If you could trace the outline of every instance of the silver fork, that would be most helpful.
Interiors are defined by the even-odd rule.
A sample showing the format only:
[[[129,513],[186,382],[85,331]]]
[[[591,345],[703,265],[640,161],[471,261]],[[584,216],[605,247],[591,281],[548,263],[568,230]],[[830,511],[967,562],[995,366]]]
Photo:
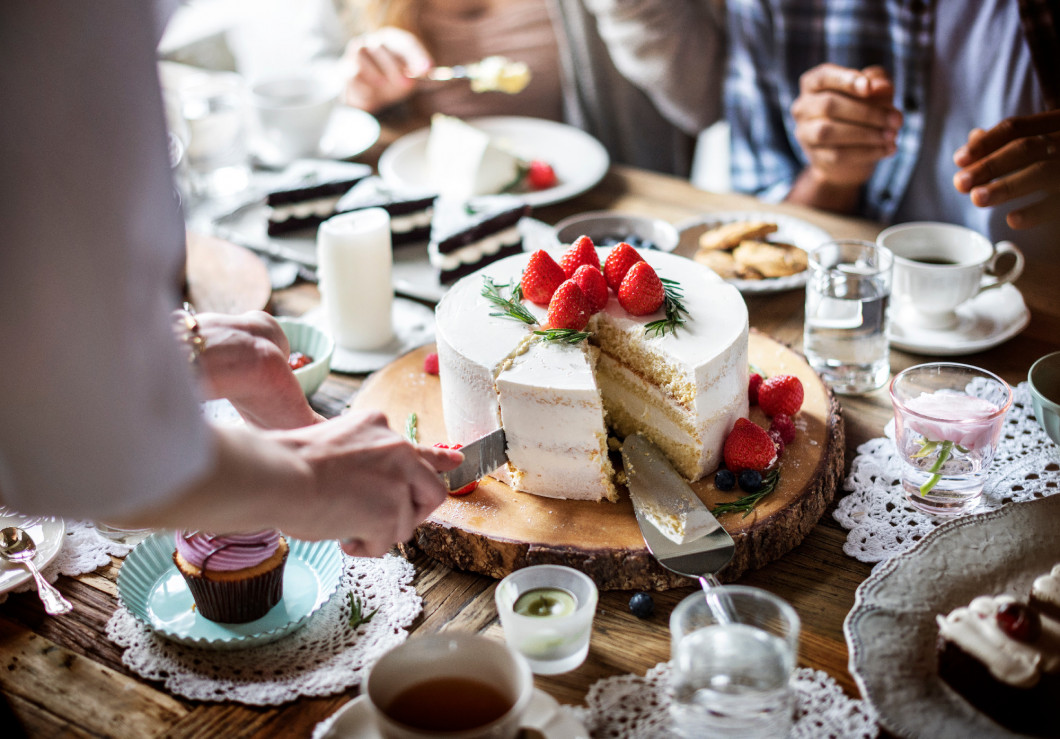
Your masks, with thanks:
[[[663,567],[677,574],[697,579],[704,591],[709,607],[722,623],[732,623],[731,605],[713,589],[720,585],[715,575],[731,561],[735,550],[734,540],[656,446],[639,434],[632,434],[624,440],[622,448],[623,462],[638,524],[648,549]],[[653,522],[649,512],[652,507],[671,511],[680,510],[709,522],[700,536],[684,543],[678,543],[665,536]]]

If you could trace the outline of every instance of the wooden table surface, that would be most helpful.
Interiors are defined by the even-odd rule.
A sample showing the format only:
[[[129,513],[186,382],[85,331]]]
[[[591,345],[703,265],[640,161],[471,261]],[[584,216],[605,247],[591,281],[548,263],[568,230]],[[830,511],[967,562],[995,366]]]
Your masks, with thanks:
[[[318,723],[357,695],[356,688],[328,698],[300,700],[274,709],[190,701],[160,690],[157,684],[142,680],[123,666],[120,649],[105,637],[105,625],[116,606],[116,577],[122,561],[115,559],[111,565],[77,578],[60,577],[57,586],[76,607],[72,615],[47,618],[33,593],[13,594],[0,608],[0,689],[12,712],[29,736],[206,736],[307,737]],[[853,605],[855,589],[870,574],[870,566],[848,557],[841,550],[847,534],[832,518],[831,507],[805,541],[785,557],[740,579],[741,583],[768,589],[791,602],[803,621],[799,664],[828,672],[851,696],[858,693],[848,669],[842,622]],[[629,592],[602,592],[587,663],[569,674],[536,678],[537,685],[564,703],[581,704],[589,686],[601,678],[631,673],[641,674],[669,656],[668,617],[674,605],[694,589],[690,586],[655,595],[655,616],[642,622],[628,611]],[[704,193],[677,179],[614,166],[599,186],[573,200],[537,210],[534,216],[551,223],[573,213],[602,209],[654,215],[678,223],[706,212],[767,208],[748,197]],[[412,632],[472,631],[503,638],[493,603],[494,580],[453,570],[421,558],[415,561],[417,588],[424,600],[423,611]],[[1014,384],[1025,380],[1030,363],[1060,345],[1060,300],[1055,296],[1060,274],[1055,258],[1045,263],[1032,263],[1018,284],[1033,315],[1030,325],[1018,336],[998,348],[958,359],[989,369]],[[803,292],[795,291],[747,297],[751,325],[796,348],[801,347]],[[846,429],[846,461],[848,465],[861,442],[880,436],[891,411],[885,389],[868,395],[841,399]],[[816,223],[837,237],[872,238],[879,229],[873,224],[792,207],[774,208]],[[312,402],[326,415],[340,414],[365,378],[332,374]],[[316,285],[302,283],[272,296],[276,313],[296,315],[318,304]],[[892,372],[925,361],[924,357],[892,352]],[[3,727],[0,736],[18,736]]]

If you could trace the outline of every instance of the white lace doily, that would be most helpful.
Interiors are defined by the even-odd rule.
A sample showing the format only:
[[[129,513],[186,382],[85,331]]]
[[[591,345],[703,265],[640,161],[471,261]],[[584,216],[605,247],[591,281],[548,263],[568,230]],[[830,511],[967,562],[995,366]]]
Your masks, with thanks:
[[[390,554],[380,559],[354,558],[344,555],[344,571],[338,591],[304,628],[278,641],[238,651],[218,651],[188,647],[166,640],[135,619],[128,610],[120,606],[107,624],[107,636],[124,649],[121,661],[140,677],[161,682],[167,691],[191,699],[209,701],[233,701],[253,705],[276,705],[302,698],[336,694],[360,683],[368,670],[383,654],[408,638],[407,628],[422,611],[422,601],[412,584],[414,568],[408,561]],[[349,591],[361,599],[364,614],[379,609],[369,623],[351,629]]]
[[[72,577],[88,573],[111,563],[110,556],[125,557],[133,547],[124,543],[107,538],[98,532],[93,523],[65,521],[66,531],[63,542],[55,559],[46,567],[41,570],[43,576],[50,582],[54,583],[60,575]],[[9,592],[23,592],[35,589],[35,582],[31,579]],[[10,593],[1,593],[0,604],[5,601]]]
[[[850,493],[838,503],[833,517],[849,532],[844,548],[845,553],[863,562],[877,563],[903,552],[949,518],[935,517],[917,510],[906,502],[900,482],[902,463],[893,442],[893,420],[885,430],[886,437],[870,440],[859,447],[844,486]],[[1007,504],[1045,497],[1060,491],[1060,448],[1049,439],[1034,417],[1028,385],[1024,382],[1013,388],[1013,403],[1006,417],[999,448],[990,469],[981,500],[974,513],[995,509]]]
[[[586,697],[587,706],[572,709],[595,739],[663,739],[672,736],[669,725],[669,688],[671,663],[664,662],[651,669],[644,677],[629,675],[603,679],[592,685]],[[867,703],[847,696],[833,679],[824,672],[807,668],[798,668],[793,678],[796,701],[795,723],[788,739],[870,739],[878,734],[875,712]]]

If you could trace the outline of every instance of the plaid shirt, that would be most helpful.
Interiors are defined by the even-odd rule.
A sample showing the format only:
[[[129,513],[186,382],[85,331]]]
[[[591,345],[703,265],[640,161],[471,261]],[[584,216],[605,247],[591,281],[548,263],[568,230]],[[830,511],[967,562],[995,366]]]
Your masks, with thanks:
[[[856,69],[878,64],[887,70],[896,88],[895,101],[905,118],[894,156],[881,160],[863,189],[860,215],[890,223],[911,178],[920,151],[933,50],[935,0],[727,0],[730,41],[730,57],[725,97],[732,138],[731,167],[733,189],[776,202],[784,199],[808,161],[794,136],[795,122],[789,109],[799,93],[799,75],[820,63],[828,62]],[[1020,0],[1021,21],[1045,100],[1051,109],[1060,102],[1060,47],[1057,24],[1060,20],[1060,0]]]

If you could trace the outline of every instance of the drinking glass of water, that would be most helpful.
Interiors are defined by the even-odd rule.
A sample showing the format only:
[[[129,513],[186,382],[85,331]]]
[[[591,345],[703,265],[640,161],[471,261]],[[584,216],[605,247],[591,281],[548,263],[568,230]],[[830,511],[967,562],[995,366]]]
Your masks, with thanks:
[[[805,308],[804,351],[810,364],[836,392],[847,394],[867,393],[882,387],[889,377],[889,305],[892,281],[893,255],[888,249],[867,241],[841,240],[822,244],[809,253]]]
[[[671,715],[675,734],[684,737],[722,736],[747,738],[786,737],[793,724],[795,697],[790,681],[797,662],[800,619],[792,607],[782,599],[764,590],[745,586],[725,585],[713,589],[730,603],[731,620],[719,619],[702,592],[697,592],[684,599],[673,611],[670,620],[672,660],[672,692]]]

